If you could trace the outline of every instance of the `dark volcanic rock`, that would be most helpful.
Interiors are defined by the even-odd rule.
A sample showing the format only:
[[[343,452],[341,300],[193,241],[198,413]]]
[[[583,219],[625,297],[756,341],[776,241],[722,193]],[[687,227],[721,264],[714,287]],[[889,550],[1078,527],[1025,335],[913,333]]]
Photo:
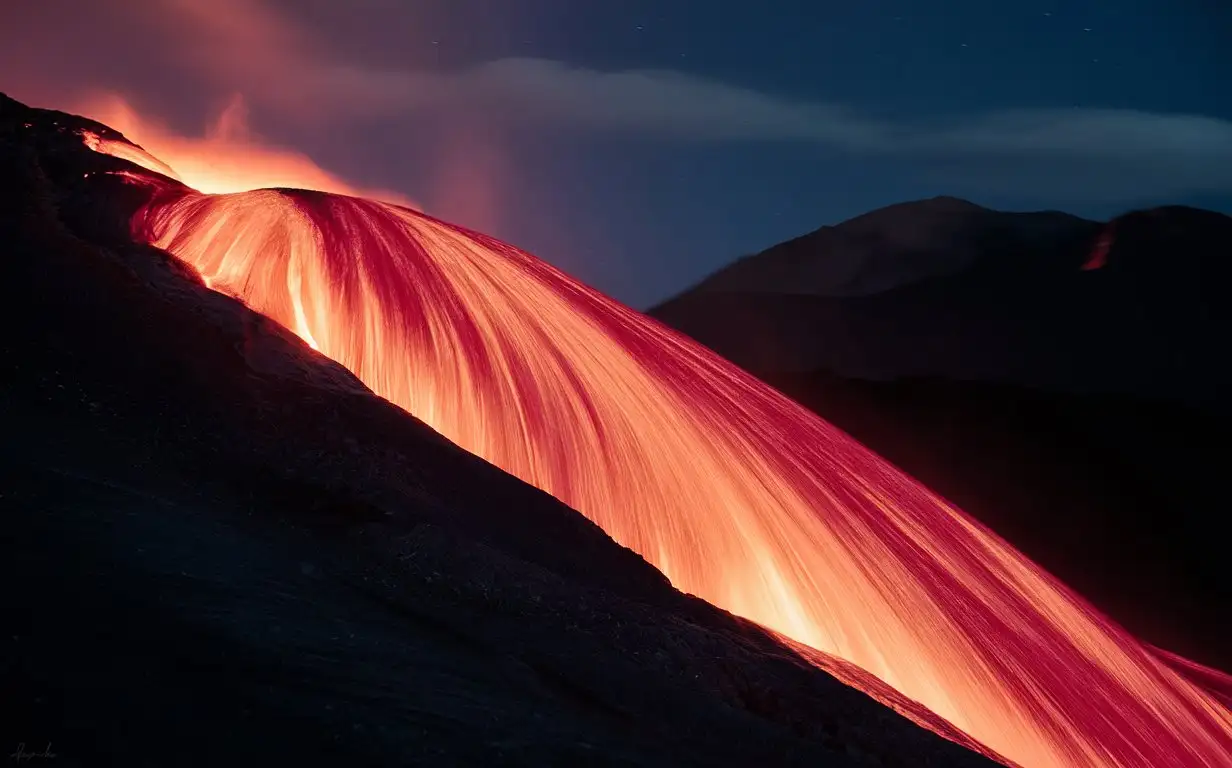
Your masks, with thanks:
[[[0,235],[6,332],[0,339],[0,498],[7,546],[2,577],[13,593],[4,610],[0,680],[12,716],[3,724],[4,747],[56,753],[55,766],[294,765],[985,765],[985,758],[935,736],[806,663],[760,629],[672,589],[662,575],[571,509],[463,451],[366,389],[349,373],[311,351],[290,333],[215,292],[163,252],[127,242],[123,223],[137,201],[132,188],[102,172],[118,163],[80,147],[78,118],[25,108],[0,96]]]

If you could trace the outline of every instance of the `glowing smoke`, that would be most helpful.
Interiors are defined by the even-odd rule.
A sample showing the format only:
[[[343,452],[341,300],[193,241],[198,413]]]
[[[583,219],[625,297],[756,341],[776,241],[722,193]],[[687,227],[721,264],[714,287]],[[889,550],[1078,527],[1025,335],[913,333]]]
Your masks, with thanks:
[[[264,142],[249,129],[246,105],[241,95],[234,95],[200,137],[180,136],[155,120],[140,115],[118,94],[99,93],[89,98],[73,111],[113,128],[174,170],[173,177],[202,192],[218,194],[276,187],[311,189],[340,194],[373,198],[413,208],[419,207],[400,193],[386,190],[357,187],[324,170],[305,155]],[[148,163],[125,153],[121,143],[106,150],[149,168]],[[165,166],[151,169],[169,175]]]

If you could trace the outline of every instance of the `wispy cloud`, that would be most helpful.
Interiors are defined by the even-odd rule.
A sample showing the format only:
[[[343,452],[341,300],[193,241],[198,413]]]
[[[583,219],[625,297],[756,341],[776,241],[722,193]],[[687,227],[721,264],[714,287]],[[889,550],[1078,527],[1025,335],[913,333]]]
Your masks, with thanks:
[[[542,59],[502,59],[451,72],[401,71],[375,68],[333,57],[324,42],[289,18],[275,14],[259,0],[171,0],[175,12],[190,18],[198,37],[216,44],[194,48],[196,63],[227,83],[246,82],[254,97],[281,108],[314,112],[317,119],[473,119],[492,125],[523,125],[545,130],[631,134],[686,142],[808,142],[846,152],[896,159],[947,174],[958,184],[997,190],[1029,185],[1062,199],[1152,196],[1232,190],[1232,122],[1199,115],[1161,114],[1119,109],[1043,109],[940,116],[918,121],[886,120],[841,104],[812,102],[736,86],[682,72],[662,70],[601,71]],[[239,49],[259,51],[251,57],[232,55]]]
[[[364,105],[381,110],[448,114],[473,113],[488,121],[526,123],[549,128],[631,133],[694,142],[810,142],[849,152],[943,165],[958,173],[979,174],[980,167],[1005,173],[1021,171],[1047,183],[1047,174],[1056,174],[1053,186],[1071,193],[1105,195],[1148,193],[1159,194],[1232,190],[1232,122],[1199,115],[1163,114],[1117,109],[1041,109],[958,115],[914,121],[880,119],[843,105],[800,101],[670,71],[601,72],[543,60],[519,59],[491,62],[457,73],[425,75],[347,72],[345,93],[364,93]],[[321,83],[338,84],[334,73],[324,72]],[[1013,179],[988,180],[992,183],[1013,183]]]
[[[612,133],[687,142],[804,142],[948,174],[956,183],[992,189],[1031,187],[1031,191],[1066,199],[1117,199],[1232,190],[1232,122],[1199,115],[1161,114],[1119,109],[1042,109],[941,116],[909,121],[884,119],[841,104],[818,103],[745,88],[681,72],[661,70],[601,71],[538,58],[501,59],[449,72],[382,69],[334,55],[326,38],[260,0],[124,0],[123,6],[142,7],[143,18],[159,20],[182,62],[226,91],[240,90],[256,105],[323,122],[425,120],[481,121],[488,126],[528,126],[542,130]]]

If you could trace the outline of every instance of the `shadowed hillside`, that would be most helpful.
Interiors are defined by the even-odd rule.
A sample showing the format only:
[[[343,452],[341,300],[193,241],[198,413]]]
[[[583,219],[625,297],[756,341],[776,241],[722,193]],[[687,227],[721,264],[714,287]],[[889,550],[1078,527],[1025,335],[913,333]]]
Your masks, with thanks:
[[[11,321],[0,345],[2,358],[0,471],[7,555],[3,577],[16,594],[5,610],[2,684],[15,715],[2,728],[8,746],[54,752],[56,765],[391,765],[984,765],[987,760],[928,732],[819,671],[757,628],[672,589],[662,575],[573,510],[449,443],[276,325],[206,287],[190,270],[157,249],[132,244],[125,230],[138,193],[102,171],[125,165],[81,147],[78,119],[23,107],[0,96],[0,241],[4,249],[3,305]]]
[[[743,260],[649,312],[749,370],[795,372],[828,371],[845,377],[882,380],[913,376],[999,382],[1066,392],[1123,393],[1213,407],[1229,381],[1217,351],[1223,347],[1227,313],[1220,298],[1230,276],[1227,254],[1232,246],[1232,218],[1213,212],[1177,207],[1135,212],[1103,225],[1060,214],[1006,214],[944,199],[893,206],[783,244]],[[837,269],[862,276],[863,291],[816,277]]]

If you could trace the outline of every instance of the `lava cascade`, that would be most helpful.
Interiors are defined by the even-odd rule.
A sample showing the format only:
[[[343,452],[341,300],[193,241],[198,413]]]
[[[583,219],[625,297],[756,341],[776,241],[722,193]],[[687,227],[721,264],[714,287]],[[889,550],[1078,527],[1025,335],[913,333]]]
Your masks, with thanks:
[[[1228,676],[1167,655],[1136,640],[991,532],[823,420],[705,348],[514,247],[395,204],[286,188],[207,196],[162,178],[143,178],[160,189],[133,221],[135,235],[195,266],[209,284],[291,328],[311,346],[347,366],[375,391],[411,412],[459,445],[567,502],[661,569],[678,588],[775,629],[816,662],[907,714],[913,699],[1006,759],[1025,766],[1227,766],[1232,749],[1232,711],[1216,690],[1228,690]],[[915,719],[953,739],[943,724]],[[888,696],[880,680],[902,694]]]

